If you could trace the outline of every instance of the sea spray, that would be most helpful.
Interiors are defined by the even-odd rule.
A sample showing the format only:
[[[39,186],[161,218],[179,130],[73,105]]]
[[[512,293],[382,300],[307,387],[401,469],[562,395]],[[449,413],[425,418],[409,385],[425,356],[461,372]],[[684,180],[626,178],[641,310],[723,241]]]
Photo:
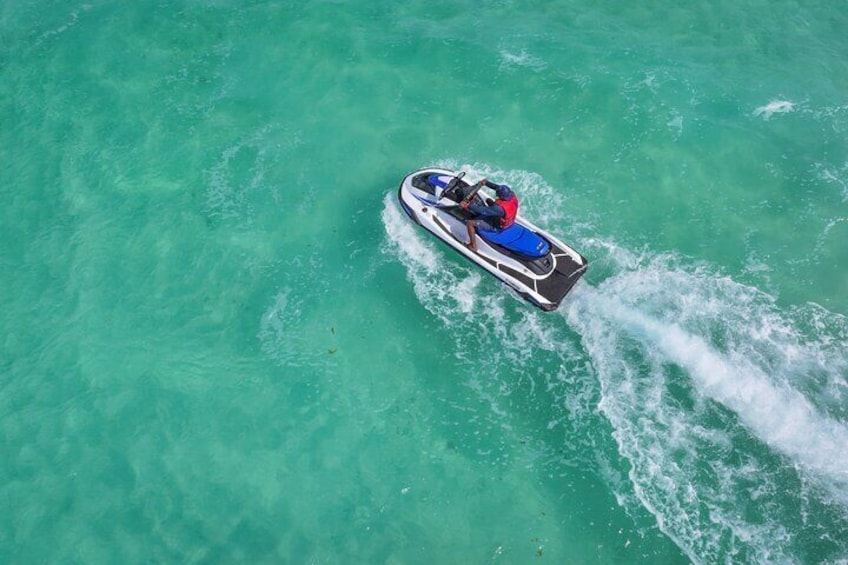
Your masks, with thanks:
[[[848,431],[837,400],[845,386],[845,345],[831,337],[845,334],[845,319],[812,304],[788,315],[776,309],[772,298],[753,287],[740,284],[708,264],[695,263],[673,254],[632,253],[609,238],[586,238],[581,245],[602,255],[599,261],[607,277],[597,286],[580,284],[556,315],[528,310],[505,289],[452,260],[408,221],[390,194],[385,197],[383,215],[390,250],[404,263],[419,300],[459,338],[454,355],[475,365],[475,357],[466,357],[467,347],[495,352],[500,375],[529,370],[547,355],[569,370],[542,375],[541,382],[559,405],[549,427],[567,426],[571,430],[570,445],[593,446],[597,459],[591,462],[628,511],[638,515],[639,507],[651,513],[660,528],[695,562],[724,560],[791,561],[799,554],[798,546],[816,529],[848,532],[848,504],[844,494]],[[494,418],[505,423],[513,418],[503,403],[523,378],[511,383],[493,374],[492,381],[472,377],[468,383],[489,403]],[[604,448],[594,411],[599,410],[608,421],[622,461],[618,461]],[[821,541],[823,555],[846,551],[840,541]],[[451,293],[454,288],[470,289],[462,303]],[[789,519],[795,506],[808,508],[803,517]],[[576,348],[569,334],[576,331],[583,350]],[[526,386],[537,387],[541,379],[529,377]]]
[[[685,260],[670,255],[637,257],[617,250],[615,255],[627,257],[620,271],[594,289],[586,289],[567,307],[568,322],[579,331],[604,392],[599,406],[612,423],[621,454],[630,462],[632,487],[640,503],[655,515],[660,526],[694,561],[723,559],[790,560],[805,528],[848,530],[848,499],[844,497],[848,465],[848,427],[843,419],[827,410],[830,400],[803,383],[818,382],[825,391],[844,386],[844,346],[832,343],[833,326],[844,327],[844,318],[812,306],[820,328],[803,326],[777,312],[770,298],[753,288],[736,283],[705,265],[687,265]],[[820,509],[792,526],[774,517],[790,515],[793,504]],[[764,445],[762,450],[750,450],[751,435]],[[830,549],[843,553],[847,548],[838,543]]]

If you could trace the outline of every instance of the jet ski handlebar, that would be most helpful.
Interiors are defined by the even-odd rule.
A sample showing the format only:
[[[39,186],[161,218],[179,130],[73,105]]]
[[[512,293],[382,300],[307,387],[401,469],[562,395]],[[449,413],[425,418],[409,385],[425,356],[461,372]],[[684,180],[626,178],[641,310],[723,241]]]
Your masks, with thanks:
[[[451,180],[445,188],[444,192],[447,193],[454,189],[459,181],[464,177],[466,173],[462,171],[451,179]]]
[[[465,209],[477,194],[482,187],[486,185],[487,179],[483,178],[474,185],[471,190],[459,204]]]

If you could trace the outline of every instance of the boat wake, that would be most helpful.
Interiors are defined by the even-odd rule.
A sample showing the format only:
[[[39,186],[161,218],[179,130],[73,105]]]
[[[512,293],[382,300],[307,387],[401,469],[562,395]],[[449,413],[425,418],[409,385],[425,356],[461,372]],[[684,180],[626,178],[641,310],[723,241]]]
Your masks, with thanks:
[[[415,230],[389,194],[384,201],[383,221],[387,234],[386,251],[402,261],[419,302],[452,332],[476,340],[455,352],[457,358],[480,367],[467,351],[498,351],[498,373],[518,375],[542,386],[557,404],[557,415],[549,426],[566,426],[571,434],[569,449],[603,451],[610,437],[598,437],[601,416],[612,428],[611,461],[586,457],[629,513],[651,512],[658,526],[695,562],[833,560],[848,556],[848,345],[848,320],[814,304],[785,308],[761,290],[738,283],[709,265],[697,265],[676,255],[635,255],[610,242],[587,238],[577,242],[607,278],[594,286],[582,282],[556,314],[537,313],[468,266],[442,256],[437,245]],[[498,401],[499,391],[512,390],[500,375],[492,375],[492,383],[470,379],[502,418],[513,418]],[[519,183],[526,173],[499,172],[507,182]],[[518,189],[533,198],[533,178]]]
[[[599,408],[612,424],[619,451],[628,462],[633,496],[657,518],[658,525],[695,561],[744,560],[766,561],[797,560],[798,541],[814,531],[828,532],[832,540],[821,542],[822,555],[845,556],[848,526],[848,428],[846,406],[848,363],[846,319],[812,304],[783,313],[770,296],[703,267],[691,268],[673,256],[640,257],[595,288],[585,288],[564,313],[591,357],[602,392]]]

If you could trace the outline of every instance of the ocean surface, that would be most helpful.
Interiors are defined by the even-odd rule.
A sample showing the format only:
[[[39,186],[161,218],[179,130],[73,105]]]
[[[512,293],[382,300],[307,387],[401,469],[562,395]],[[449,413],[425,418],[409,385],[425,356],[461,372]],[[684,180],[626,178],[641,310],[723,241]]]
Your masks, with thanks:
[[[364,1],[6,0],[0,11],[0,563],[302,563],[306,564],[847,563],[848,554],[848,10],[833,1],[626,2],[602,0]],[[396,188],[406,173],[435,164],[510,184],[522,200],[522,214],[572,245],[591,261],[588,273],[556,312],[543,314],[411,223],[396,202]]]

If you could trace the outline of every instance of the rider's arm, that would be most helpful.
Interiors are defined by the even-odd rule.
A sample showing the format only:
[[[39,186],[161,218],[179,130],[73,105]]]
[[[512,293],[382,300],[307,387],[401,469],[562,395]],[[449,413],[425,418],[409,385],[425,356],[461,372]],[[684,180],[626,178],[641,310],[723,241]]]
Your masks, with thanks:
[[[503,198],[508,199],[514,194],[511,189],[508,185],[501,185],[491,182],[484,178],[484,185],[496,191],[499,189],[506,189],[501,195]]]

